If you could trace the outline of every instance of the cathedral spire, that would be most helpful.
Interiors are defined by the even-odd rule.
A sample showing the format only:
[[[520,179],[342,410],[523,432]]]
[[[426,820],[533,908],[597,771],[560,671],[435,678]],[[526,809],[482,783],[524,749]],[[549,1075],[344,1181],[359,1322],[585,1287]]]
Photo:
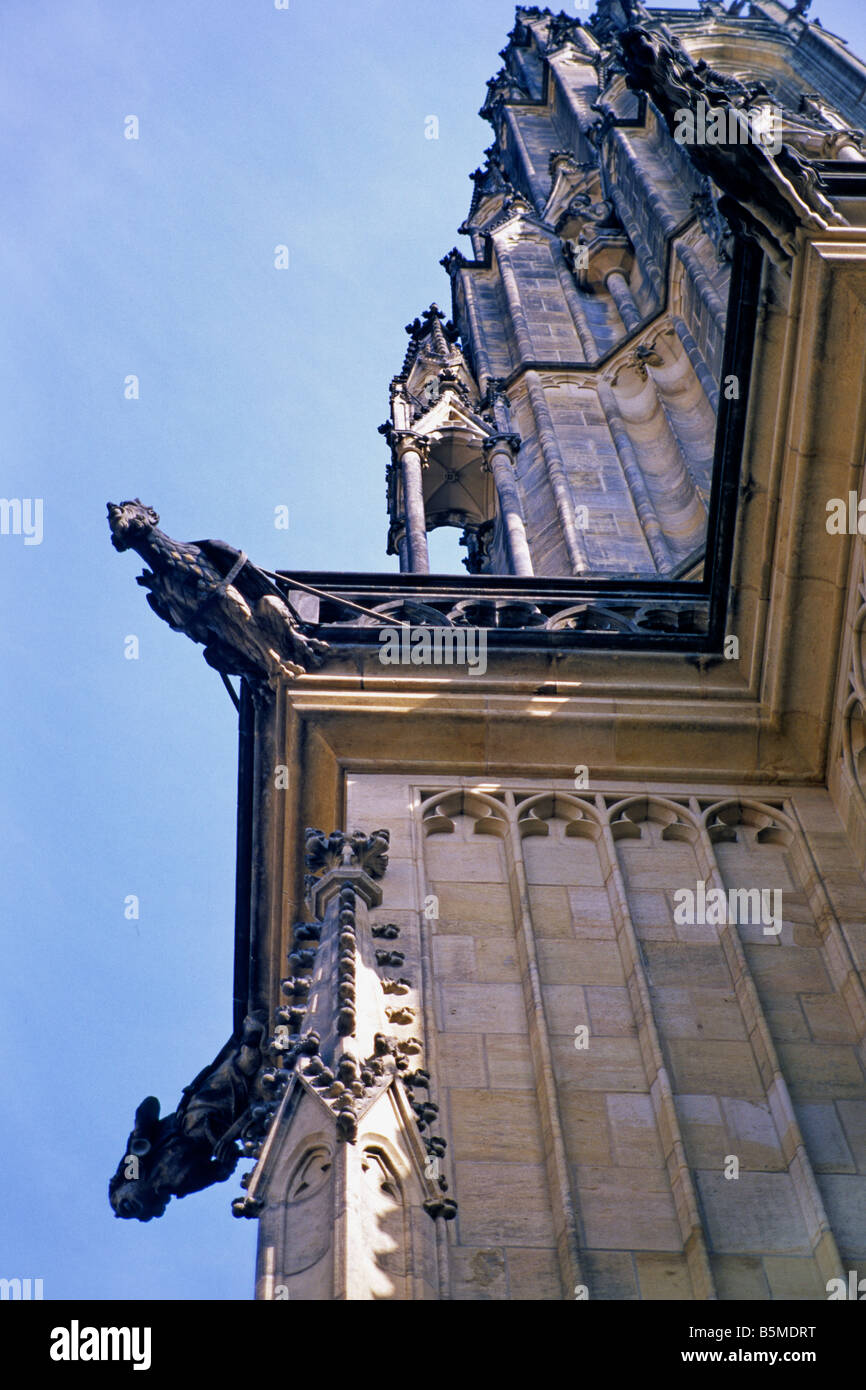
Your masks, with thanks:
[[[699,565],[707,531],[734,234],[754,238],[783,269],[789,270],[799,228],[817,232],[845,221],[819,186],[814,157],[859,158],[861,145],[848,117],[807,94],[793,113],[775,93],[768,29],[780,24],[770,0],[758,27],[769,56],[759,75],[727,76],[699,55],[704,40],[734,41],[739,24],[718,5],[704,6],[698,18],[650,11],[638,0],[602,0],[590,22],[535,6],[519,6],[500,71],[490,80],[482,114],[495,131],[483,165],[472,174],[473,194],[461,231],[471,238],[472,256],[455,249],[443,261],[451,279],[453,332],[445,330],[435,305],[410,326],[410,346],[401,376],[412,426],[431,448],[414,450],[410,481],[389,485],[392,545],[410,507],[416,529],[460,524],[466,541],[484,531],[483,572],[591,578],[662,577]],[[454,406],[487,418],[481,402],[493,380],[505,383],[510,404],[507,431],[515,436],[509,486],[497,465],[498,485],[485,493],[481,481],[488,453],[484,428],[463,431],[460,454],[418,419],[445,390],[437,366],[455,333],[463,347],[450,358],[462,391]],[[683,129],[709,111],[726,128],[725,140],[680,138]],[[472,495],[473,505],[460,506],[453,490],[444,506],[436,464]],[[417,561],[404,550],[402,564],[412,570]],[[739,129],[764,133],[741,141]],[[473,566],[482,552],[472,541]]]

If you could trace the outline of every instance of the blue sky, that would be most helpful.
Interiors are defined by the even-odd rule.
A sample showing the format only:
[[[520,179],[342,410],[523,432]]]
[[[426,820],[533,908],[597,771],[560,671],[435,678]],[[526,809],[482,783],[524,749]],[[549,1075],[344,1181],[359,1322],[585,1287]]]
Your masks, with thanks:
[[[5,0],[0,28],[0,187],[4,188],[0,400],[3,496],[44,499],[43,543],[0,536],[4,613],[2,806],[6,936],[2,990],[3,1219],[0,1228],[0,1276],[43,1278],[45,1298],[224,1299],[251,1297],[256,1226],[230,1216],[238,1178],[178,1203],[149,1225],[114,1220],[106,1193],[139,1100],[154,1092],[167,1112],[231,1031],[236,722],[228,697],[198,648],[156,620],[134,580],[141,562],[110,548],[104,503],[136,495],[159,509],[165,530],[180,538],[223,537],[269,568],[395,570],[385,551],[384,444],[377,432],[406,344],[403,326],[434,299],[449,310],[448,280],[437,261],[455,242],[490,129],[476,114],[515,15],[512,0],[337,0],[276,10],[272,0],[54,0]],[[866,55],[866,21],[850,0],[818,0],[813,12]],[[290,506],[289,531],[274,529],[275,507]],[[140,897],[139,921],[124,918],[126,895]],[[274,269],[275,246],[289,247],[289,269]],[[124,379],[139,377],[139,400],[124,399]],[[125,638],[137,635],[140,659],[124,659]],[[139,118],[139,140],[123,138],[128,115]],[[427,116],[439,117],[439,140],[425,139]]]

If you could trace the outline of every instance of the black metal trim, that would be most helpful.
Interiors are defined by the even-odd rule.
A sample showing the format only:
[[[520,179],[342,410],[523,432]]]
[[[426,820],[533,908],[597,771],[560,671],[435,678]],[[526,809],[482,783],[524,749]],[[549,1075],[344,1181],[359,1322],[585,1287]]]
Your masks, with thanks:
[[[235,944],[233,986],[233,1028],[238,1035],[249,1007],[251,922],[252,862],[252,837],[253,821],[255,716],[254,705],[247,680],[242,678],[238,727],[238,771],[235,912]]]
[[[727,612],[743,448],[751,389],[751,375],[763,261],[763,253],[756,242],[745,238],[736,238],[728,303],[721,386],[733,375],[747,387],[730,400],[721,389],[717,422],[713,476],[707,531],[708,538],[704,574],[710,600],[709,639],[714,647],[722,646]]]
[[[682,598],[706,596],[707,588],[703,581],[675,581],[629,577],[614,580],[561,577],[524,577],[505,574],[497,575],[409,573],[405,572],[294,571],[276,571],[289,589],[293,580],[320,588],[331,594],[373,593],[391,590],[394,598],[417,597],[421,602],[425,593],[453,595],[456,602],[465,598],[515,597],[530,600],[536,597],[577,601],[588,596],[609,599],[631,595],[653,597],[658,595]]]

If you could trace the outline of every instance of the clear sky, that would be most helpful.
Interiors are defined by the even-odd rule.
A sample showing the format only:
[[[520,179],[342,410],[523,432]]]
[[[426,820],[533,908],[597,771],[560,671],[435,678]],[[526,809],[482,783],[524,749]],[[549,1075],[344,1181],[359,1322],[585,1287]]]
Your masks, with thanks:
[[[158,621],[134,581],[142,562],[111,549],[104,504],[135,495],[159,509],[165,530],[181,539],[222,537],[268,568],[395,570],[384,554],[386,447],[377,432],[407,343],[403,327],[434,299],[450,309],[448,278],[437,262],[457,238],[490,129],[476,114],[514,18],[513,0],[290,0],[283,11],[270,0],[4,0],[0,29],[0,213],[2,495],[44,500],[42,544],[0,536],[4,613],[2,801],[5,941],[2,982],[3,1215],[0,1221],[0,1276],[43,1278],[45,1298],[242,1299],[252,1295],[256,1224],[231,1218],[238,1178],[172,1205],[148,1225],[114,1219],[106,1196],[139,1100],[154,1092],[167,1112],[231,1032],[236,720],[226,692],[196,646]],[[817,0],[812,13],[866,56],[866,19],[854,0]],[[290,507],[289,531],[274,528],[275,507]],[[139,920],[123,915],[128,894],[140,898]],[[278,245],[289,248],[289,269],[274,268]],[[124,398],[129,375],[139,378],[139,399]],[[138,140],[124,138],[127,117],[138,117]],[[139,637],[139,659],[123,655],[130,635]],[[425,139],[428,116],[438,117],[439,139]]]

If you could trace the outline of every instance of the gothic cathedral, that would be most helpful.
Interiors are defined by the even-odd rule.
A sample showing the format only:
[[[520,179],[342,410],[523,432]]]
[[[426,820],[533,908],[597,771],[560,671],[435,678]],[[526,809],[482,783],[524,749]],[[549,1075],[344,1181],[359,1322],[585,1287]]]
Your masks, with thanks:
[[[165,1116],[154,1096],[141,1102],[109,1195],[117,1216],[149,1220],[179,1198],[234,1175],[233,1214],[259,1221],[257,1298],[304,1300],[826,1300],[838,1281],[866,1274],[866,501],[861,502],[866,421],[866,66],[806,13],[809,0],[701,0],[699,10],[646,9],[640,0],[601,0],[590,18],[521,5],[481,111],[493,130],[462,227],[467,245],[444,256],[451,311],[432,305],[413,321],[387,409],[387,547],[400,573],[267,572],[229,543],[173,541],[138,500],[109,505],[113,544],[143,556],[149,604],[200,645],[240,707],[234,1033]],[[441,525],[460,529],[466,574],[431,574],[427,534]]]

